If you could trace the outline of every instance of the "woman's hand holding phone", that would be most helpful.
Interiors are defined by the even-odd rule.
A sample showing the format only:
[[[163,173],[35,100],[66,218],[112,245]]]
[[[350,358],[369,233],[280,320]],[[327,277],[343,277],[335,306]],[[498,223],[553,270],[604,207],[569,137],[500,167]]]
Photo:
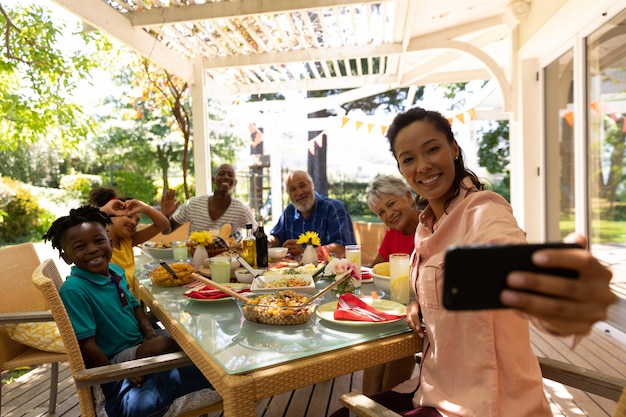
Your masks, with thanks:
[[[507,284],[510,288],[501,292],[500,299],[503,304],[531,315],[534,323],[553,334],[561,336],[587,334],[594,323],[606,318],[608,306],[615,302],[617,298],[610,289],[609,285],[612,275],[611,271],[603,265],[585,249],[546,249],[535,252],[532,256],[532,262],[541,267],[574,269],[579,272],[579,279],[560,278],[555,276],[528,272],[512,272],[507,277]],[[568,243],[576,243],[586,248],[587,241],[582,235],[572,234],[564,240]]]

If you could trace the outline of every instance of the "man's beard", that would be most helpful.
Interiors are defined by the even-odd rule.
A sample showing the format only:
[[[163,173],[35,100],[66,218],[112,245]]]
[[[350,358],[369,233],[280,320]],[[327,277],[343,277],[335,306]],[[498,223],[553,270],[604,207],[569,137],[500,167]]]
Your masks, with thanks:
[[[293,203],[295,208],[300,212],[306,212],[310,211],[313,207],[315,202],[315,199],[310,196],[308,196],[308,198],[303,202],[295,202]]]

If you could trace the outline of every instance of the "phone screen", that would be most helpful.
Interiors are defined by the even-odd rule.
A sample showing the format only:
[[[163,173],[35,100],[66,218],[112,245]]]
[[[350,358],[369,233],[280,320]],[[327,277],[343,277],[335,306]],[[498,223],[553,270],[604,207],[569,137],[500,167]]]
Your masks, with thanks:
[[[506,280],[507,275],[513,271],[528,271],[562,276],[570,278],[578,278],[578,272],[570,269],[552,268],[541,268],[533,264],[531,259],[532,253],[539,249],[554,248],[581,248],[578,244],[549,243],[545,244],[461,246],[450,247],[445,256],[443,302],[445,308],[452,310],[472,310],[506,308],[500,301],[500,293],[507,287]]]

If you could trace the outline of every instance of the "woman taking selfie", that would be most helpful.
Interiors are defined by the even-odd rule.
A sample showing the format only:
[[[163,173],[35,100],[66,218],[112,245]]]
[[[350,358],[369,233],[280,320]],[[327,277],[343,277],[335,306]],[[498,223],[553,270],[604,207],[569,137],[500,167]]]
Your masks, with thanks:
[[[518,226],[508,202],[498,194],[484,190],[477,176],[465,166],[462,151],[454,137],[448,120],[436,112],[415,108],[395,117],[387,133],[391,150],[402,175],[413,190],[428,201],[428,205],[420,215],[415,237],[415,252],[411,259],[411,284],[418,298],[407,307],[407,320],[410,327],[424,339],[420,377],[372,397],[378,402],[404,416],[487,417],[540,417],[553,415],[543,392],[541,369],[531,347],[528,316],[512,309],[465,311],[448,311],[442,306],[441,295],[445,252],[451,245],[500,244],[526,244],[524,231]],[[612,300],[608,288],[610,273],[604,268],[597,269],[598,262],[583,249],[567,249],[558,252],[543,250],[542,266],[556,266],[565,259],[580,260],[567,266],[578,270],[582,278],[575,283],[579,290],[593,281],[603,288],[589,302],[580,298],[546,301],[552,311],[564,316],[554,317],[543,310],[543,316],[538,315],[536,299],[521,298],[516,290],[502,297],[505,304],[535,315],[531,320],[550,333],[569,334],[565,324],[576,322],[573,312],[592,307],[603,312]],[[515,283],[515,288],[538,288],[538,277],[550,282],[551,290],[542,292],[572,298],[561,284],[564,279],[548,275],[514,273],[524,278]],[[342,408],[335,416],[347,415]],[[473,278],[469,270],[467,279]]]

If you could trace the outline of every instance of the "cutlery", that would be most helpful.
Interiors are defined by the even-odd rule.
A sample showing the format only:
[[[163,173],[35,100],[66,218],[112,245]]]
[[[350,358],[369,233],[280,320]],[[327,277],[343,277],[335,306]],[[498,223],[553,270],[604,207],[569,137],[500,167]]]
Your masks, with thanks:
[[[304,306],[309,304],[314,300],[322,296],[328,292],[330,290],[345,280],[351,277],[350,271],[348,271],[343,274],[343,276],[339,276],[334,282],[314,295],[305,303],[302,305]]]
[[[237,256],[236,258],[239,263],[249,272],[253,275],[253,280],[257,278],[259,276],[265,271],[253,268],[252,267],[242,256]]]
[[[190,275],[195,279],[209,285],[231,296],[247,303],[250,301],[250,298],[244,296],[235,291],[228,287],[224,286],[209,279],[201,275],[194,272]]]
[[[354,312],[354,313],[369,317],[371,319],[376,322],[380,321],[384,321],[387,319],[380,315],[358,306],[349,303],[340,297],[337,302],[342,309]]]
[[[164,261],[159,261],[160,264],[167,272],[171,274],[174,280],[179,280],[179,278],[176,274],[174,270]]]

